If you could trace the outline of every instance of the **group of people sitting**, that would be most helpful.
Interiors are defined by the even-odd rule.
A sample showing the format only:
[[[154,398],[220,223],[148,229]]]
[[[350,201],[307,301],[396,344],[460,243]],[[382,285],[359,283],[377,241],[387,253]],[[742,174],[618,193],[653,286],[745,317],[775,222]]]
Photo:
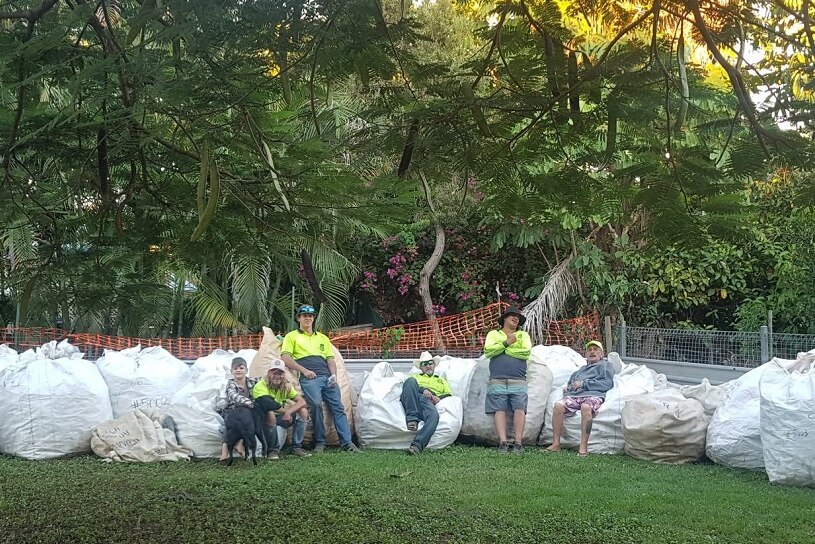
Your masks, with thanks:
[[[227,384],[225,413],[239,405],[268,407],[265,418],[269,459],[279,459],[281,446],[275,427],[293,428],[291,454],[300,457],[311,456],[302,446],[309,416],[313,424],[313,452],[324,452],[326,439],[323,404],[328,407],[343,450],[354,453],[361,452],[352,440],[349,422],[343,407],[331,342],[325,335],[314,330],[315,308],[304,304],[297,312],[298,329],[289,332],[283,339],[280,359],[274,361],[262,379],[249,378],[246,361],[238,357],[232,361],[232,377]],[[489,378],[484,413],[493,415],[494,427],[499,439],[498,453],[524,453],[522,440],[528,402],[527,383],[527,366],[532,347],[531,337],[522,328],[526,319],[517,307],[511,306],[498,319],[499,328],[489,332],[485,340],[484,354],[489,360]],[[564,417],[579,413],[581,417],[581,440],[578,452],[580,456],[588,456],[588,442],[593,419],[613,384],[614,366],[605,358],[602,343],[593,339],[585,345],[586,365],[572,374],[564,388],[564,397],[555,404],[553,420],[553,442],[546,451],[559,451]],[[439,417],[436,404],[454,393],[445,377],[434,375],[438,359],[425,351],[416,363],[420,372],[404,381],[400,401],[405,410],[406,430],[416,433],[407,451],[412,455],[420,454],[427,446],[438,425]],[[286,378],[286,368],[298,373],[302,396]],[[512,417],[514,445],[508,445],[507,417]],[[230,458],[225,441],[222,448],[221,461]]]

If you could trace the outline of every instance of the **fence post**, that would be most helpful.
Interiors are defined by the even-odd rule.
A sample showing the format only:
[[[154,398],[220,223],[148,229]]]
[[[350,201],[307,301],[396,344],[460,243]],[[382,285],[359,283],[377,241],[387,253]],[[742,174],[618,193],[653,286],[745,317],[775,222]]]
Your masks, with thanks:
[[[760,364],[766,363],[769,359],[769,332],[767,326],[761,326],[760,329],[761,356]]]
[[[612,336],[611,317],[609,316],[604,316],[605,336],[605,340],[606,352],[614,351],[613,350]]]
[[[773,314],[772,310],[768,310],[768,344],[769,348],[768,352],[769,356],[767,360],[768,360],[774,356],[773,349]]]
[[[620,325],[620,341],[619,339],[620,351],[619,351],[621,358],[626,357],[627,353],[627,340],[626,336],[627,332],[626,322],[625,322],[624,318],[621,318]]]

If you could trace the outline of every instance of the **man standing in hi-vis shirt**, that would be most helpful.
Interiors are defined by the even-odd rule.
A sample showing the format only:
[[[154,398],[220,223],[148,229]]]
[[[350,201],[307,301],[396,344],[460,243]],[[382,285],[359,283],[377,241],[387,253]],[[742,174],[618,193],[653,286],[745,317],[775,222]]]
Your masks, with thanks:
[[[325,428],[323,410],[323,402],[328,406],[343,450],[356,453],[361,451],[352,443],[350,427],[342,402],[340,390],[337,384],[337,371],[333,353],[333,347],[327,336],[313,330],[316,313],[315,307],[303,304],[298,310],[297,317],[299,328],[288,333],[283,340],[281,358],[288,368],[300,374],[300,385],[308,405],[313,426],[314,451],[319,454],[325,450]]]

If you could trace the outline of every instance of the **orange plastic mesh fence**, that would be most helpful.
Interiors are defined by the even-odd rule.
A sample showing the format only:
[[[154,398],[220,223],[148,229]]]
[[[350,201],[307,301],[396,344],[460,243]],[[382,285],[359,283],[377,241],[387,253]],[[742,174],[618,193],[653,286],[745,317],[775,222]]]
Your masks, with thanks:
[[[120,350],[140,345],[144,347],[161,346],[180,359],[193,360],[207,355],[218,349],[238,351],[242,349],[258,349],[262,338],[261,334],[236,336],[185,338],[137,338],[84,333],[72,333],[59,329],[6,327],[0,329],[0,344],[6,344],[21,352],[30,348],[35,348],[52,340],[67,339],[85,353],[88,360],[100,357],[105,349]],[[437,351],[430,321],[425,321],[384,328],[330,334],[331,340],[344,356],[351,358],[380,357],[413,357],[425,350]],[[471,356],[480,354],[486,334],[497,326],[497,320],[507,304],[497,303],[479,309],[436,319],[447,351],[450,355]],[[599,316],[594,313],[580,317],[552,322],[549,328],[545,344],[562,344],[580,350],[586,340],[600,337]]]

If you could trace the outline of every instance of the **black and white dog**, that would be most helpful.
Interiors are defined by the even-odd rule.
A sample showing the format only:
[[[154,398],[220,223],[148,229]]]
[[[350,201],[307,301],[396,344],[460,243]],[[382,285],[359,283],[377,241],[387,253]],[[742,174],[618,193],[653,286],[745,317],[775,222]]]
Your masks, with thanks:
[[[244,444],[245,456],[248,460],[251,451],[252,464],[257,465],[256,452],[258,445],[257,437],[260,437],[261,450],[263,457],[268,452],[268,445],[265,431],[266,412],[278,410],[282,406],[272,398],[265,396],[255,400],[255,404],[253,408],[242,405],[237,406],[228,412],[225,418],[226,436],[226,442],[229,454],[229,459],[227,466],[231,466],[233,459],[233,450],[238,441],[243,440]]]

